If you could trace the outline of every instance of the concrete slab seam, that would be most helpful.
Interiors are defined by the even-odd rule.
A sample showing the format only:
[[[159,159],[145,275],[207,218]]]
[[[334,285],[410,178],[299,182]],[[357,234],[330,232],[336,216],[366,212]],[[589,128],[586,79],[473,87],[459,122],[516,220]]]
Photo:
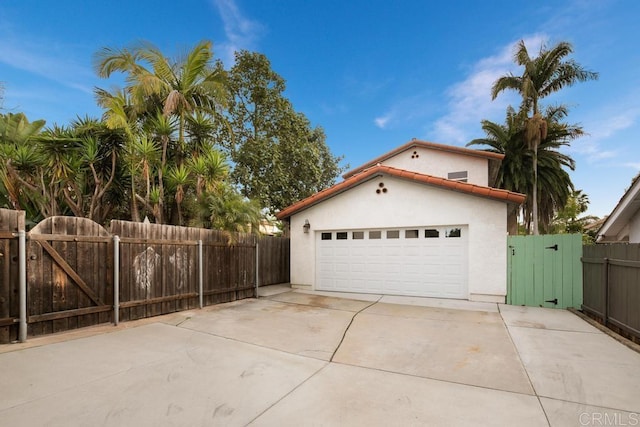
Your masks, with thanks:
[[[364,307],[360,310],[353,314],[353,315],[349,323],[345,329],[341,339],[334,351],[330,359],[329,360],[330,364],[333,360],[337,352],[341,346],[345,338],[348,331],[356,317],[359,314],[370,307],[378,303],[382,298],[382,296],[380,296],[377,300],[368,305]]]
[[[380,372],[385,373],[398,375],[412,378],[423,379],[443,383],[469,387],[506,393],[530,397],[535,396],[530,394],[511,390],[507,390],[474,384],[471,384],[463,382],[448,380],[445,379],[419,375],[373,367],[346,363],[342,362],[330,362],[334,364],[358,368]]]
[[[560,399],[556,397],[541,395],[539,397],[554,401],[567,403],[579,405],[590,406],[596,407],[601,409],[614,411],[621,412],[627,412],[636,413],[628,409],[614,408],[615,407],[596,405],[592,404],[583,402],[568,400],[564,399]]]
[[[538,393],[532,381],[528,371],[523,361],[519,350],[513,339],[511,332],[510,327],[507,323],[502,315],[502,312],[499,305],[498,310],[504,326],[506,329],[510,340],[517,354],[520,361],[522,367],[526,375],[530,385],[538,401],[538,403],[546,419],[549,426],[551,426],[551,422],[542,402]]]
[[[567,329],[549,328],[541,328],[533,326],[519,325],[507,325],[507,327],[512,328],[530,329],[539,330],[543,330],[551,332],[559,332],[574,333],[587,334],[596,335],[600,334],[600,331],[580,331]]]
[[[262,411],[247,423],[246,426],[248,426],[252,424],[259,418],[272,408],[294,392],[307,382],[314,377],[328,366],[329,366],[330,362],[326,362],[323,366],[307,378],[299,383],[299,384],[286,393],[276,401]]]
[[[442,318],[432,317],[424,317],[422,318],[414,316],[400,316],[395,314],[375,313],[368,313],[368,314],[377,316],[386,317],[408,319],[417,319],[417,318],[425,320],[431,320],[440,322],[455,323],[471,323],[478,324],[485,323],[480,321],[474,320],[466,320],[454,319],[454,320]],[[390,304],[388,303],[381,302],[381,304]],[[476,311],[474,313],[482,313]],[[370,307],[365,307],[365,309]],[[376,304],[377,302],[373,303]]]
[[[303,355],[297,353],[293,353],[279,348],[271,347],[250,342],[244,341],[234,338],[216,334],[214,333],[189,328],[185,326],[179,326],[183,329],[196,333],[214,337],[235,342],[255,347],[276,351],[300,357],[327,362],[326,360]]]

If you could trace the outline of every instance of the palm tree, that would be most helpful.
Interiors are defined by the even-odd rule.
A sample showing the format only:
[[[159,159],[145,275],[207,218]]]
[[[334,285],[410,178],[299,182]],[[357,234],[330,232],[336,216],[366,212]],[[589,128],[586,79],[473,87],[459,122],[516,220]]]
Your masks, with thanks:
[[[488,120],[482,120],[481,125],[487,137],[475,139],[468,143],[467,146],[476,145],[489,146],[484,150],[491,152],[502,154],[505,156],[500,166],[496,180],[497,187],[524,194],[528,194],[530,178],[526,168],[528,161],[529,153],[524,144],[523,140],[522,119],[510,105],[507,110],[505,124],[498,124]]]
[[[257,203],[247,199],[230,186],[224,185],[217,189],[215,192],[207,193],[201,203],[201,213],[202,221],[213,228],[233,232],[260,234],[259,225],[263,216]]]
[[[41,160],[37,153],[30,147],[45,126],[45,120],[29,121],[25,115],[21,113],[15,114],[0,115],[0,179],[2,186],[3,205],[17,210],[22,209],[35,214],[40,208],[31,204],[25,193],[29,188],[25,186],[16,172],[16,168],[23,168],[34,174],[36,166]]]
[[[213,148],[209,148],[203,153],[196,157],[191,158],[188,164],[190,171],[195,178],[196,188],[196,195],[199,199],[204,192],[215,192],[228,176],[229,171],[229,167],[223,154]]]
[[[140,221],[140,216],[137,202],[141,202],[148,211],[153,211],[152,207],[150,203],[150,195],[155,174],[154,173],[159,161],[160,153],[160,147],[151,139],[144,134],[140,135],[128,141],[125,147],[125,161],[130,169],[131,179],[132,218],[136,221]],[[146,196],[142,197],[137,190],[138,186],[136,178],[137,173],[141,173]]]
[[[482,121],[482,127],[487,137],[473,140],[466,145],[481,145],[488,146],[487,151],[499,153],[505,155],[498,172],[496,185],[501,188],[530,195],[534,193],[534,188],[543,189],[538,197],[539,203],[534,204],[530,196],[521,210],[527,230],[532,231],[533,211],[538,211],[543,228],[547,229],[555,212],[563,206],[574,187],[566,169],[574,170],[575,161],[558,150],[583,133],[579,126],[565,124],[560,122],[568,114],[565,106],[547,108],[543,117],[547,131],[545,138],[539,142],[537,153],[525,144],[526,120],[521,113],[516,113],[512,107],[507,108],[506,121],[503,125],[486,120]],[[529,173],[537,160],[537,178]]]
[[[79,179],[79,184],[82,188],[82,198],[71,199],[67,198],[67,202],[72,205],[76,205],[74,212],[79,211],[84,201],[88,200],[87,206],[82,209],[84,216],[99,223],[105,222],[115,206],[108,201],[112,196],[122,201],[122,192],[119,187],[121,165],[118,161],[120,157],[120,153],[126,139],[126,134],[121,129],[109,129],[105,123],[94,118],[86,117],[79,117],[71,121],[71,127],[75,136],[79,138],[80,143],[78,147],[82,173],[78,175]]]
[[[174,133],[174,124],[172,120],[158,112],[156,116],[147,122],[148,130],[156,139],[159,139],[162,149],[160,164],[157,169],[158,179],[157,191],[154,192],[157,199],[157,209],[154,208],[156,220],[159,224],[163,222],[165,205],[164,172],[167,169],[169,148],[172,141],[171,137]]]
[[[510,73],[497,79],[492,88],[492,99],[495,99],[503,90],[514,90],[520,93],[522,98],[521,111],[527,116],[524,135],[527,146],[533,151],[533,165],[534,181],[532,197],[533,209],[533,234],[539,234],[538,225],[538,196],[537,192],[538,168],[537,152],[541,141],[545,139],[547,130],[546,123],[540,112],[539,101],[545,97],[554,93],[565,87],[571,86],[577,82],[598,79],[598,73],[589,71],[573,60],[565,58],[573,52],[572,45],[566,42],[561,42],[549,50],[543,44],[537,57],[531,58],[523,40],[518,43],[514,58],[515,63],[524,68],[521,76],[515,76]]]
[[[171,187],[175,192],[175,199],[177,207],[178,225],[184,225],[183,222],[182,205],[186,192],[186,188],[191,182],[191,176],[189,171],[185,165],[178,165],[171,168],[167,174],[168,182]]]
[[[126,73],[127,85],[125,89],[130,96],[135,110],[139,115],[149,114],[153,117],[159,107],[165,117],[174,116],[178,119],[178,145],[177,160],[181,165],[186,155],[185,124],[188,116],[199,110],[213,114],[218,107],[225,102],[226,96],[225,73],[220,63],[212,63],[213,57],[212,42],[203,40],[195,46],[182,60],[175,62],[164,56],[156,47],[149,43],[142,43],[129,49],[115,50],[107,47],[100,50],[95,57],[95,67],[99,77],[108,78],[115,71]]]

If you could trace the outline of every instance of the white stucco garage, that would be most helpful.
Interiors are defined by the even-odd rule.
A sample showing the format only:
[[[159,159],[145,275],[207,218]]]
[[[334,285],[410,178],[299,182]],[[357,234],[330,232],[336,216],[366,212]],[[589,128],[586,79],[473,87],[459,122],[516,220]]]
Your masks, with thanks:
[[[488,187],[502,155],[420,141],[412,141],[346,174],[345,180],[281,211],[277,217],[289,224],[288,233],[291,238],[291,285],[319,290],[436,297],[503,302],[506,294],[506,242],[508,218],[524,200],[524,195]]]

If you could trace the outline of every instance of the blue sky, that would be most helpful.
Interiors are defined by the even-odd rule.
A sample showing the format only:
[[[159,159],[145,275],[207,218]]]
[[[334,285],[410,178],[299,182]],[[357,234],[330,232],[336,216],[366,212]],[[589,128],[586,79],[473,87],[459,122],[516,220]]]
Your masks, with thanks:
[[[48,124],[66,124],[78,115],[100,116],[93,95],[93,87],[109,88],[118,82],[98,79],[92,68],[92,55],[102,47],[123,47],[142,39],[156,44],[166,55],[175,57],[205,38],[213,41],[215,54],[230,67],[235,49],[246,49],[266,54],[275,70],[287,81],[287,94],[297,110],[306,114],[313,124],[324,127],[332,151],[353,168],[414,138],[460,146],[483,135],[480,125],[482,118],[502,123],[507,104],[518,105],[517,95],[505,93],[492,102],[489,89],[495,79],[509,71],[519,72],[512,62],[513,46],[522,38],[534,54],[543,42],[569,41],[575,48],[574,58],[601,78],[566,89],[546,102],[567,104],[572,109],[568,121],[581,124],[589,135],[574,142],[566,152],[574,157],[578,168],[571,174],[576,188],[584,190],[592,202],[589,213],[600,216],[609,213],[640,169],[640,29],[640,2],[599,0],[553,1],[404,1],[270,0],[97,1],[75,0],[48,2],[37,0],[5,0],[0,3],[0,80],[5,84],[3,110],[26,113],[30,120],[45,119]]]

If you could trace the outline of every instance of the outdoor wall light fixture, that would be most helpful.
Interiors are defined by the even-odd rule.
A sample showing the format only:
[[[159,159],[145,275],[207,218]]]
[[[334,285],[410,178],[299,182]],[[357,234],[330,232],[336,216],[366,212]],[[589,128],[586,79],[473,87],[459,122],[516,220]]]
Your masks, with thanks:
[[[310,229],[310,224],[308,220],[309,219],[305,219],[304,226],[303,224],[303,229],[304,233],[308,233]]]

